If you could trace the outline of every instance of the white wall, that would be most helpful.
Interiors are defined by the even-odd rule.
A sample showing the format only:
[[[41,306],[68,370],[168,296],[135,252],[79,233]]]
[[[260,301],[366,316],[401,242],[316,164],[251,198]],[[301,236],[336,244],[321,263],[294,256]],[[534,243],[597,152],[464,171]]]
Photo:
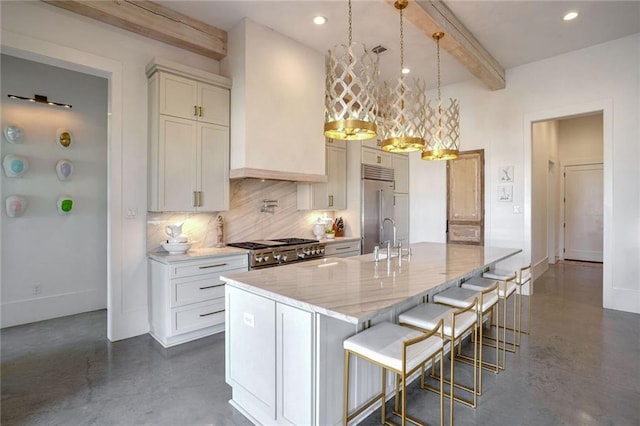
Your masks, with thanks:
[[[3,52],[88,72],[95,75],[103,75],[109,78],[110,109],[112,113],[109,123],[109,263],[110,321],[109,338],[116,340],[148,332],[146,237],[146,202],[147,178],[146,168],[147,146],[147,81],[144,67],[155,56],[163,57],[214,73],[220,72],[218,62],[72,13],[40,2],[0,2]],[[124,211],[137,211],[137,216],[125,218]]]
[[[443,96],[459,98],[461,106],[461,150],[485,148],[487,191],[485,210],[486,216],[485,244],[489,246],[518,247],[523,249],[522,255],[504,264],[506,268],[531,263],[532,204],[531,187],[531,122],[565,117],[603,109],[604,123],[605,195],[605,218],[604,307],[640,313],[639,248],[638,229],[640,213],[638,126],[639,107],[638,88],[640,80],[640,34],[636,35],[507,70],[507,89],[491,92],[472,81],[443,87]],[[411,185],[411,241],[418,242],[442,235],[446,196],[444,167],[423,163],[417,156],[410,156],[412,181],[435,187],[427,193],[418,185]],[[514,200],[513,204],[496,202],[498,166],[515,165]],[[523,214],[514,213],[513,206],[521,206]],[[435,210],[435,214],[424,220],[424,213]]]
[[[325,175],[325,140],[323,136],[324,80],[324,59],[322,54],[283,35],[245,18],[229,34],[228,56],[222,61],[222,72],[235,80],[231,96],[231,131],[230,170],[249,168],[274,171],[318,175]]]
[[[2,143],[2,155],[15,154],[26,156],[30,168],[23,178],[2,178],[2,200],[13,193],[27,197],[28,209],[20,218],[7,217],[3,203],[2,238],[2,328],[25,323],[104,308],[107,304],[107,80],[2,54],[1,81],[2,125],[12,123],[24,129],[24,141],[19,144]],[[74,108],[70,109],[9,99],[8,94],[31,97],[35,93],[48,96],[50,100],[71,104]],[[72,160],[75,172],[69,180],[61,182],[56,176],[55,168],[57,161],[63,159]],[[71,196],[74,202],[72,211],[67,217],[57,214],[56,201],[62,194]],[[55,143],[56,130],[63,127],[73,133],[72,145],[66,150]],[[38,285],[40,294],[33,288]]]
[[[549,243],[548,241],[549,231],[548,227],[549,223],[548,217],[550,208],[549,179],[549,160],[554,160],[557,155],[558,121],[545,121],[533,124],[532,133],[532,190],[531,233],[532,237],[531,252],[531,261],[535,278],[539,276],[548,269],[549,257],[554,255],[548,252]]]
[[[581,117],[559,120],[559,137],[560,143],[558,152],[561,163],[568,163],[577,164],[581,162],[587,163],[595,161],[603,161],[603,121],[602,114],[595,114]]]

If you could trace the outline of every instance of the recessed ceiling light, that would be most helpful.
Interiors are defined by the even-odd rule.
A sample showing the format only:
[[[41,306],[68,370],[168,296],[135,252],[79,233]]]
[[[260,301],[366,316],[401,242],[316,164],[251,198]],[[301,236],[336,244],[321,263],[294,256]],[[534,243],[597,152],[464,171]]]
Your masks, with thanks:
[[[406,67],[404,69],[403,67],[401,71],[402,73],[403,74],[408,74],[410,73],[410,69]]]
[[[578,12],[572,11],[573,12],[568,12],[568,13],[564,15],[563,20],[565,21],[569,21],[574,19],[578,16]]]
[[[323,16],[315,16],[313,19],[313,23],[317,25],[323,25],[327,22],[327,18]]]

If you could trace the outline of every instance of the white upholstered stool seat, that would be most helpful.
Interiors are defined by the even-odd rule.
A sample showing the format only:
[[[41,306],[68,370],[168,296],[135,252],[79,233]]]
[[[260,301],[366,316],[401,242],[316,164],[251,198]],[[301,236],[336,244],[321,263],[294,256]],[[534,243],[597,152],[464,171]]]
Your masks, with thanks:
[[[475,312],[465,312],[455,319],[455,330],[452,330],[452,313],[454,309],[446,306],[432,303],[423,303],[401,314],[397,321],[402,324],[408,324],[426,330],[433,330],[442,319],[443,323],[443,331],[445,336],[449,338],[453,335],[458,336],[471,327],[477,322],[477,316]]]
[[[482,291],[495,285],[497,282],[495,278],[473,277],[465,281],[461,285],[462,288],[477,291]],[[498,297],[503,298],[508,297],[516,291],[517,285],[512,281],[508,281],[505,290],[505,286],[498,285]],[[508,278],[507,276],[503,279],[498,280],[503,280]]]
[[[461,308],[468,306],[474,299],[478,297],[478,291],[457,287],[452,287],[433,296],[433,302],[456,307]],[[494,305],[499,301],[497,292],[492,292],[484,296],[482,302],[481,311],[485,313]]]
[[[343,424],[346,425],[366,409],[379,401],[381,405],[381,421],[385,424],[389,424],[386,418],[386,375],[388,369],[396,374],[402,385],[402,411],[398,414],[402,420],[402,426],[409,420],[416,424],[422,424],[417,420],[407,415],[406,406],[406,389],[408,377],[420,368],[424,373],[424,366],[429,360],[433,363],[440,357],[440,369],[443,364],[443,356],[444,340],[442,332],[442,323],[438,324],[436,329],[430,332],[423,332],[387,322],[383,322],[354,335],[343,342],[345,353],[343,412]],[[382,368],[381,391],[366,403],[349,414],[349,398],[350,358],[352,354]],[[440,391],[440,419],[441,425],[444,421],[443,406],[443,395]],[[396,406],[399,391],[397,388],[396,399]]]
[[[517,318],[517,322],[510,330],[514,331],[517,337],[514,346],[520,345],[520,337],[522,333],[529,335],[530,333],[531,306],[530,295],[527,299],[527,317],[526,328],[522,326],[522,316],[523,312],[522,303],[522,287],[526,284],[532,282],[531,278],[531,265],[527,265],[514,272],[498,268],[487,271],[483,273],[483,277],[504,281],[515,274],[516,275],[515,282],[518,288],[518,292],[517,301],[515,303],[517,311],[516,314]]]
[[[402,355],[403,342],[422,336],[424,333],[392,323],[384,322],[363,331],[351,337],[344,341],[344,349],[364,357],[380,365],[396,371],[401,371],[403,362]],[[407,348],[406,370],[412,370],[439,351],[443,345],[443,340],[437,336],[431,336],[425,340]]]

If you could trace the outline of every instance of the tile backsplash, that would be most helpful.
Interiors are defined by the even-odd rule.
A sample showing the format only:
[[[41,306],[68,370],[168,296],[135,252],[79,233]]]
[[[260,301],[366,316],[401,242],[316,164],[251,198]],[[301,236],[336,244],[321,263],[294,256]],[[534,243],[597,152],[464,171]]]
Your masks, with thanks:
[[[183,233],[195,242],[193,248],[215,247],[217,243],[216,217],[221,215],[224,225],[224,243],[231,242],[287,237],[314,238],[311,227],[318,217],[324,216],[325,212],[319,211],[297,210],[297,183],[283,181],[252,179],[243,179],[230,181],[230,210],[217,213],[157,213],[149,212],[147,216],[147,251],[156,251],[161,249],[161,245],[168,237],[165,231],[166,225],[183,222]],[[265,199],[278,201],[279,207],[273,208],[273,212],[260,212]],[[333,212],[327,212],[328,217],[333,217]]]

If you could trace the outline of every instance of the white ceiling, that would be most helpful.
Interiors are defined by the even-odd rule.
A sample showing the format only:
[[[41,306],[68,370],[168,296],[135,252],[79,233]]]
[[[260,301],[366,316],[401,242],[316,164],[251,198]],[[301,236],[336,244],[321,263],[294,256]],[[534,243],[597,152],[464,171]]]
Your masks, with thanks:
[[[640,1],[578,1],[512,0],[508,1],[464,0],[450,0],[445,3],[459,19],[505,69],[521,65],[640,32]],[[245,17],[273,29],[321,52],[325,52],[335,45],[347,43],[347,0],[291,0],[287,1],[255,0],[222,1],[218,0],[172,0],[158,3],[222,29],[229,30]],[[389,50],[380,56],[381,77],[388,79],[398,75],[400,58],[399,47],[399,13],[384,0],[353,0],[353,40],[364,43],[369,47],[383,45]],[[424,78],[429,88],[436,87],[436,58],[434,42],[405,19],[405,65],[412,69],[411,75]],[[441,55],[442,85],[474,78],[456,60],[443,51]],[[569,10],[579,11],[579,18],[569,22],[562,21],[562,16]],[[316,14],[328,17],[328,24],[317,26],[310,21]]]

